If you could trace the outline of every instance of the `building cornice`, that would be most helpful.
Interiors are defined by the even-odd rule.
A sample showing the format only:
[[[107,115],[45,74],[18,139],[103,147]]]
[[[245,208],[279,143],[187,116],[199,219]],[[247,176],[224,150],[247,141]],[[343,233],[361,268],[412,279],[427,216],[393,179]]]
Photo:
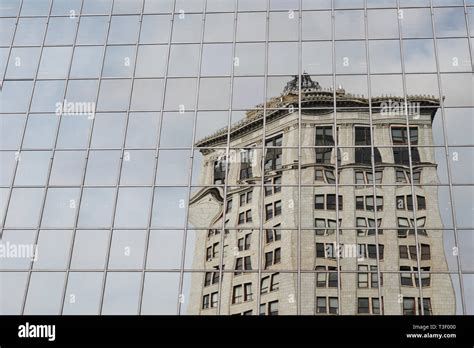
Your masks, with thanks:
[[[333,113],[334,101],[334,93],[332,89],[322,89],[317,82],[312,82],[308,74],[302,75],[301,102],[302,114],[318,116]],[[342,108],[337,112],[354,112],[366,108],[368,113],[369,106],[376,110],[399,105],[403,106],[405,102],[403,97],[387,95],[375,97],[369,99],[362,96],[347,93],[340,87],[336,92],[336,108]],[[297,86],[296,75],[293,80],[288,83],[280,97],[270,99],[266,104],[266,113],[265,122],[268,124],[292,114],[298,109],[299,101],[299,90]],[[252,132],[263,127],[264,105],[258,105],[256,109],[247,111],[245,118],[230,127],[230,139],[234,139]],[[430,114],[432,122],[440,104],[439,99],[428,95],[412,95],[407,97],[408,104],[417,106],[422,114]],[[200,140],[196,143],[196,147],[213,147],[220,144],[226,146],[228,127],[224,127],[213,134]]]

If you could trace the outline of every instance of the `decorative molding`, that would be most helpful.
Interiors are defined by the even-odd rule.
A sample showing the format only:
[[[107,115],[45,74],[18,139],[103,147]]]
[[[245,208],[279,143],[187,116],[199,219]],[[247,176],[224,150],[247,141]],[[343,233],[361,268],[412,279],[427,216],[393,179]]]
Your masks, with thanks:
[[[334,92],[331,88],[322,89],[318,82],[314,82],[308,74],[304,73],[301,77],[301,106],[306,114],[310,113],[316,115],[320,115],[324,113],[332,113],[334,105]],[[298,84],[299,76],[294,76],[292,80],[288,82],[281,95],[270,99],[266,102],[267,110],[267,114],[265,117],[267,123],[273,122],[289,115],[289,106],[294,104],[298,105],[300,101],[299,93],[300,87]],[[405,100],[401,97],[389,96],[374,97],[370,100],[362,96],[347,93],[343,88],[339,88],[336,92],[336,108],[344,107],[346,109],[338,110],[339,113],[354,112],[360,112],[362,107],[366,108],[371,105],[374,108],[380,108],[389,101]],[[263,120],[264,114],[263,105],[259,105],[257,109],[253,109],[247,112],[245,118],[231,126],[230,133],[231,139],[241,137],[263,127]],[[440,100],[434,96],[420,95],[406,97],[411,102],[417,102],[423,109],[427,115],[431,115],[431,122],[440,104]],[[212,147],[227,141],[228,127],[225,127],[213,134],[197,142],[195,146],[202,147]],[[383,122],[389,122],[385,118]],[[315,107],[320,109],[310,109]]]

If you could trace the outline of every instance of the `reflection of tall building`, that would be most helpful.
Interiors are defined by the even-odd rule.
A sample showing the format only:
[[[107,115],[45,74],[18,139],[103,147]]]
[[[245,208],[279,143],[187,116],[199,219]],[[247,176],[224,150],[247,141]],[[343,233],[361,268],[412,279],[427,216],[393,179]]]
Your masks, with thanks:
[[[271,99],[266,106],[265,125],[262,108],[247,112],[247,117],[230,128],[230,151],[226,152],[228,133],[226,128],[198,142],[204,157],[200,184],[204,187],[193,195],[190,205],[190,220],[196,229],[207,229],[196,240],[193,268],[210,270],[204,274],[193,273],[188,314],[214,314],[220,292],[220,314],[256,314],[257,291],[261,293],[259,314],[297,314],[298,275],[296,271],[300,267],[301,314],[420,314],[422,302],[425,314],[455,314],[454,292],[449,274],[430,274],[432,270],[447,271],[437,190],[437,167],[434,158],[432,125],[440,100],[426,96],[409,96],[408,101],[420,109],[409,110],[409,132],[405,114],[396,102],[403,104],[403,98],[380,97],[372,99],[372,123],[369,117],[369,100],[347,93],[340,87],[336,92],[336,104],[333,99],[333,91],[323,89],[304,73],[301,86],[301,128],[298,121],[299,86],[297,77],[288,83],[280,97]],[[219,267],[221,259],[225,269],[219,285]],[[335,103],[338,109],[335,123],[333,108]],[[265,128],[265,146],[262,152],[262,141]],[[337,125],[337,141],[335,135],[333,125]],[[302,247],[298,261],[298,245]],[[220,234],[225,220],[225,232]],[[336,257],[338,247],[342,257]],[[371,137],[370,122],[374,126]],[[334,151],[336,140],[338,152]]]

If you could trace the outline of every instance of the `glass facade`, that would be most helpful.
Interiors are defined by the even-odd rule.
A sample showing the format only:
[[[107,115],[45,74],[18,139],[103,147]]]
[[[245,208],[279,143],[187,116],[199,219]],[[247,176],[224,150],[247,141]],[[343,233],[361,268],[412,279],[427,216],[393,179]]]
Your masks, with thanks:
[[[0,314],[62,314],[345,315],[407,315],[474,314],[474,99],[473,94],[474,0],[1,0],[0,5],[0,136]]]

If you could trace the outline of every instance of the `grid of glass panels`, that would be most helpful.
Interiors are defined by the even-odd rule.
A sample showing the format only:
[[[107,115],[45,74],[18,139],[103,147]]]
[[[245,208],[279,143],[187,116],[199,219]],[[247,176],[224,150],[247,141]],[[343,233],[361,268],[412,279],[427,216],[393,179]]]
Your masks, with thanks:
[[[474,6],[473,0],[186,0],[4,0],[0,6],[1,132],[0,219],[2,250],[0,261],[0,314],[232,314],[255,315],[296,314],[474,314],[473,213],[473,94],[472,73]],[[238,125],[248,126],[252,118],[260,122],[253,130],[241,133]],[[309,88],[326,99],[308,104]],[[356,255],[337,256],[337,249],[344,246],[343,251],[356,251]],[[291,93],[281,97],[286,85]]]

